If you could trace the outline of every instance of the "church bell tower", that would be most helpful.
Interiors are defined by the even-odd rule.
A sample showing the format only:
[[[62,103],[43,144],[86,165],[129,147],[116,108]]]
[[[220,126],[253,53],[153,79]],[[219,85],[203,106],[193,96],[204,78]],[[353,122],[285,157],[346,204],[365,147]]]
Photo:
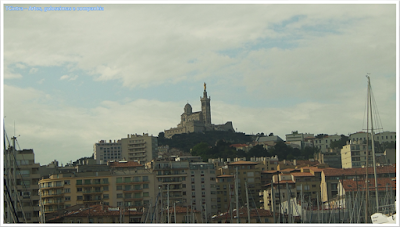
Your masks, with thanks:
[[[210,97],[207,97],[206,84],[205,82],[204,84],[204,88],[203,97],[200,97],[201,103],[201,108],[203,116],[204,123],[207,124],[205,125],[211,124],[211,118],[210,101]]]

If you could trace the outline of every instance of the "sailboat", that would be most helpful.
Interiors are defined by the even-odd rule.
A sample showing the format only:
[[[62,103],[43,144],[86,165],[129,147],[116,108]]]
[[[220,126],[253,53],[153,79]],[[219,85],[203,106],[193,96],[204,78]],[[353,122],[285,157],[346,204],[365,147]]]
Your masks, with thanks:
[[[374,135],[373,127],[372,104],[372,90],[370,80],[370,78],[367,74],[368,84],[368,102],[367,106],[370,108],[367,108],[367,146],[366,169],[366,201],[368,201],[368,123],[369,119],[368,114],[370,114],[371,128],[371,140],[372,144],[371,145],[373,160],[374,176],[375,186],[375,190],[376,206],[377,212],[371,215],[371,220],[373,224],[396,224],[396,211],[392,214],[386,214],[379,212],[379,208],[380,208],[378,201],[378,189],[375,158]],[[366,206],[365,212],[368,213],[368,210]]]

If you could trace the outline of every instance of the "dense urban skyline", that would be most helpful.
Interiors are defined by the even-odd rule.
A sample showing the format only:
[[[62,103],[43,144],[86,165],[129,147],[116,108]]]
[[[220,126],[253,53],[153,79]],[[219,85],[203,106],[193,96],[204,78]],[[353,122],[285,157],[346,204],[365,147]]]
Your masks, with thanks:
[[[4,66],[3,75],[4,96],[3,117],[8,136],[16,134],[21,148],[34,148],[37,163],[46,164],[55,159],[63,163],[93,154],[93,143],[102,140],[116,140],[135,133],[147,133],[155,135],[177,125],[186,103],[190,103],[195,111],[200,111],[200,99],[205,81],[211,101],[212,123],[219,124],[232,120],[235,130],[248,134],[273,133],[282,137],[296,130],[303,133],[350,134],[364,129],[367,88],[366,73],[370,74],[375,99],[384,131],[396,131],[396,4],[336,4],[184,5],[148,5],[126,4],[122,5],[100,4],[104,11],[79,12],[75,11],[9,11],[3,6],[4,34]],[[43,8],[50,6],[31,3],[22,7],[34,6]],[[61,4],[51,6],[75,6]]]

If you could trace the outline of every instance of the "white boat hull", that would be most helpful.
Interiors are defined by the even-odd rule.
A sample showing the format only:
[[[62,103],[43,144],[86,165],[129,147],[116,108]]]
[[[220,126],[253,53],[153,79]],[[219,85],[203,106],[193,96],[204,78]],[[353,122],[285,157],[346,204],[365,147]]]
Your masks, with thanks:
[[[396,214],[390,215],[389,216],[381,213],[376,213],[372,215],[371,214],[371,219],[373,224],[396,224]]]

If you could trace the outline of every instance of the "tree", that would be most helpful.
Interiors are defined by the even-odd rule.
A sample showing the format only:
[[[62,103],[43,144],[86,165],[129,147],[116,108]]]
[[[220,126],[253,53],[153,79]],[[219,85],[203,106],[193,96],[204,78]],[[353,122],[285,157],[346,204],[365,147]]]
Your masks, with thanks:
[[[332,141],[330,144],[330,146],[332,149],[336,148],[340,149],[344,146],[346,145],[349,140],[349,137],[346,136],[342,134],[341,137],[341,139],[336,141]]]
[[[209,145],[207,143],[203,142],[200,143],[195,145],[192,149],[191,155],[192,154],[194,156],[198,156],[202,157],[203,160],[207,160],[209,155]]]

